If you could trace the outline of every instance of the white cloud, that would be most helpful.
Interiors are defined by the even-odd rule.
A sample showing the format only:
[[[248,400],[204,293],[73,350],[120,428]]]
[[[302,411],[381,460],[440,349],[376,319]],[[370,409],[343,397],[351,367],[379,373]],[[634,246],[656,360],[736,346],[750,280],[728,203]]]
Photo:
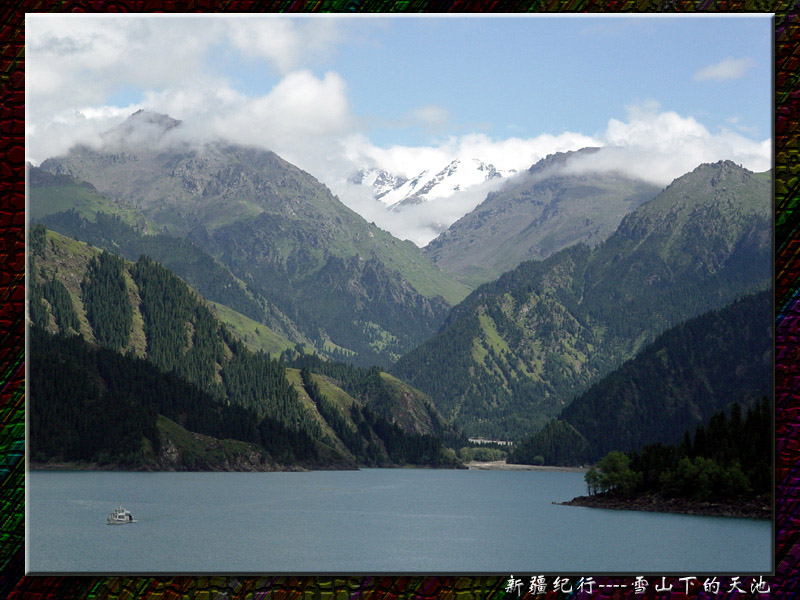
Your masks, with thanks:
[[[724,81],[743,77],[751,68],[755,66],[755,61],[749,57],[739,59],[727,58],[717,63],[714,63],[699,70],[693,76],[693,81]]]
[[[567,132],[556,136],[544,134],[531,139],[513,138],[494,140],[483,134],[473,134],[451,138],[438,146],[424,147],[395,146],[387,148],[375,147],[364,136],[354,136],[348,143],[347,159],[355,165],[376,167],[411,178],[426,169],[439,170],[455,158],[463,160],[478,158],[499,168],[523,171],[548,154],[595,146],[601,147],[598,152],[577,158],[565,169],[564,173],[583,173],[595,171],[614,171],[664,186],[703,163],[728,159],[758,173],[771,167],[771,140],[754,140],[725,129],[713,134],[693,118],[662,110],[655,101],[628,106],[626,120],[610,119],[604,132],[591,137],[578,133]],[[389,212],[363,188],[340,180],[328,183],[350,207],[395,235],[424,246],[442,230],[478,205],[492,189],[496,189],[502,182],[495,181],[443,198]]]
[[[319,91],[305,72],[293,72],[308,60],[334,52],[341,35],[341,21],[336,19],[288,19],[271,16],[246,18],[160,17],[141,18],[132,16],[27,15],[26,22],[26,128],[28,136],[28,157],[35,162],[64,151],[74,143],[94,137],[98,132],[117,124],[127,115],[139,108],[148,108],[184,119],[206,111],[205,122],[217,112],[243,105],[252,113],[269,109],[290,111],[288,117],[302,116],[297,126],[307,131],[318,130],[322,119],[331,116],[331,109],[319,103]],[[227,43],[244,56],[265,61],[286,76],[267,96],[247,98],[234,91],[225,75],[209,69],[209,58]],[[108,101],[126,90],[143,94],[141,100],[125,106],[113,106]],[[325,75],[322,93],[330,93],[332,101],[342,103],[335,76]],[[286,121],[277,115],[269,121],[270,125],[282,124]],[[84,113],[85,120],[76,118],[76,112]],[[340,104],[333,107],[333,113],[341,112]],[[248,137],[257,139],[250,126]],[[312,104],[321,110],[309,110]],[[295,110],[290,103],[300,104]]]
[[[458,194],[436,198],[426,203],[405,206],[398,210],[389,210],[382,204],[374,199],[369,187],[353,185],[341,180],[333,182],[330,186],[333,192],[339,195],[342,201],[369,221],[374,222],[397,237],[411,241],[420,247],[424,246],[457,220],[475,208],[485,199],[487,194],[502,187],[507,181],[502,179],[495,179],[468,188]]]
[[[496,179],[472,186],[450,196],[436,197],[425,203],[407,206],[391,211],[374,199],[368,188],[347,183],[344,178],[360,167],[368,166],[412,178],[426,170],[430,173],[436,173],[455,159],[465,162],[478,159],[504,171],[523,171],[542,158],[552,153],[573,150],[600,144],[600,140],[577,133],[567,132],[557,136],[545,134],[532,138],[511,138],[495,140],[484,134],[470,134],[459,137],[452,137],[438,146],[418,147],[396,146],[385,148],[375,146],[365,136],[353,136],[345,143],[346,151],[344,158],[352,165],[327,183],[346,205],[401,239],[408,239],[422,247],[461,217],[472,210],[485,199],[488,193],[504,185],[505,180]]]
[[[672,111],[660,112],[657,103],[629,106],[627,121],[611,119],[604,134],[600,136],[603,147],[600,152],[576,160],[571,167],[572,171],[595,170],[614,170],[661,185],[666,185],[676,178],[692,170],[702,163],[728,159],[756,172],[770,169],[772,159],[770,138],[759,142],[726,129],[713,134],[691,117],[683,117]]]
[[[535,162],[551,153],[576,149],[601,143],[595,138],[578,133],[566,132],[557,136],[545,134],[532,138],[509,138],[496,140],[484,134],[469,134],[462,136],[452,136],[439,145],[422,147],[396,146],[385,148],[375,146],[365,136],[352,136],[346,143],[346,158],[355,165],[373,167],[409,177],[417,176],[423,170],[439,170],[454,159],[467,160],[477,158],[502,170],[520,170],[528,168]]]
[[[246,57],[267,59],[283,73],[302,67],[310,59],[324,55],[333,50],[341,38],[340,28],[334,18],[317,18],[294,21],[279,17],[264,17],[253,20],[232,20],[228,22],[228,34],[232,43]]]

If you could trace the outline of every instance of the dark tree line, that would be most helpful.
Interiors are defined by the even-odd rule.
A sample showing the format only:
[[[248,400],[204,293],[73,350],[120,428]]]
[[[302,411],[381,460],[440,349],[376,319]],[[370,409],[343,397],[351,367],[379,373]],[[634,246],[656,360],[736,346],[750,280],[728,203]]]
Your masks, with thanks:
[[[143,255],[131,270],[141,297],[140,309],[144,318],[148,358],[164,371],[172,371],[216,396],[252,410],[261,417],[268,416],[291,428],[305,431],[313,437],[319,436],[319,427],[299,402],[296,392],[286,378],[285,367],[262,352],[253,352],[232,336],[199,299],[183,282],[163,266]]]
[[[77,333],[80,331],[80,322],[72,301],[66,286],[53,275],[50,279],[46,280],[42,287],[42,296],[49,302],[56,324],[61,332],[71,331]]]
[[[743,415],[740,404],[734,403],[729,412],[721,411],[712,416],[707,425],[697,427],[693,436],[687,431],[681,443],[669,445],[663,443],[647,445],[639,451],[625,453],[612,451],[585,475],[590,494],[610,491],[623,494],[657,493],[667,497],[682,497],[710,501],[765,495],[770,493],[772,483],[771,470],[773,416],[770,403],[765,396]]]
[[[104,250],[99,257],[92,258],[81,285],[83,302],[87,318],[98,343],[114,349],[122,349],[127,346],[131,332],[133,311],[124,276],[124,261]]]
[[[257,444],[276,460],[287,463],[316,457],[316,443],[307,433],[287,427],[271,417],[261,417],[253,410],[234,404],[227,404],[174,373],[162,372],[148,361],[90,345],[77,336],[51,335],[34,326],[30,332],[30,368],[29,391],[31,456],[36,460],[64,459],[135,464],[143,459],[143,440],[148,439],[155,453],[160,451],[160,440],[156,426],[157,415],[164,415],[188,430],[222,439],[232,439]]]

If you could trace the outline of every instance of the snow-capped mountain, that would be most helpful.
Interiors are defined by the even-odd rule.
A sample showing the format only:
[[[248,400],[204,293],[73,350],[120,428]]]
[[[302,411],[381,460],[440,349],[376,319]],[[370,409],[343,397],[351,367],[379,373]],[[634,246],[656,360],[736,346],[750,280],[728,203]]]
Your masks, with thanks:
[[[374,168],[361,169],[348,178],[348,183],[373,188],[374,197],[392,210],[450,196],[487,181],[505,177],[515,173],[515,170],[501,170],[478,159],[465,160],[455,159],[441,169],[434,168],[425,170],[411,178]]]

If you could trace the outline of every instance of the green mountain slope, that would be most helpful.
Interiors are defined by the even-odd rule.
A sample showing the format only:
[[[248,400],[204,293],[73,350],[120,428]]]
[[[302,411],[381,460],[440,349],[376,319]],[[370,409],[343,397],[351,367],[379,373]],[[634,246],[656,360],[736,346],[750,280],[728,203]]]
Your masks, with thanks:
[[[320,348],[331,343],[350,351],[350,360],[384,365],[437,331],[452,304],[466,296],[470,289],[452,280],[426,259],[413,244],[395,239],[346,207],[319,181],[270,152],[218,142],[201,146],[159,144],[156,138],[148,146],[136,145],[127,138],[127,131],[143,124],[161,127],[163,140],[179,125],[167,117],[144,112],[133,115],[121,128],[109,134],[103,151],[77,146],[65,156],[46,160],[40,167],[56,175],[66,174],[91,183],[103,194],[135,205],[147,218],[175,236],[189,238],[229,268],[255,298],[263,298],[289,318],[303,336]]]
[[[594,246],[615,231],[623,216],[657,195],[660,190],[657,186],[616,173],[600,173],[570,174],[565,169],[577,159],[596,152],[594,147],[574,152],[558,153],[541,160],[527,172],[512,179],[500,191],[491,193],[478,207],[457,221],[424,248],[425,255],[445,271],[473,285],[492,280],[526,260],[545,258],[555,252],[579,242]]]
[[[89,344],[79,336],[52,335],[35,326],[30,329],[29,411],[29,449],[33,464],[68,462],[94,463],[102,466],[143,469],[268,469],[279,464],[316,463],[318,444],[304,431],[289,427],[268,416],[259,416],[254,410],[219,402],[218,398],[173,373],[165,373],[148,361]],[[347,458],[340,455],[334,464],[348,464]]]
[[[387,373],[380,371],[377,367],[365,368],[337,362],[323,360],[318,356],[290,350],[285,352],[281,357],[284,362],[294,368],[308,370],[326,395],[337,400],[340,407],[348,408],[354,401],[360,402],[382,417],[410,432],[422,435],[431,435],[441,439],[450,447],[467,444],[464,435],[442,417],[429,396]]]
[[[673,182],[657,197],[625,217],[613,235],[593,249],[581,244],[561,251],[544,260],[527,262],[478,289],[452,311],[446,326],[433,338],[398,361],[391,372],[430,395],[443,414],[472,434],[521,438],[539,428],[590,385],[628,359],[665,329],[709,310],[721,308],[742,295],[767,286],[770,279],[770,182],[728,162],[701,166]]]
[[[28,216],[31,221],[37,221],[48,216],[73,209],[86,218],[92,219],[97,212],[102,212],[119,217],[126,224],[134,228],[146,230],[153,223],[148,223],[143,214],[132,204],[104,197],[91,183],[77,181],[69,175],[55,175],[28,164],[27,168],[28,180]]]
[[[555,421],[516,447],[509,460],[524,463],[538,455],[550,464],[582,464],[594,462],[612,450],[626,451],[637,450],[650,442],[678,443],[684,433],[707,421],[713,413],[726,408],[734,401],[746,405],[771,392],[772,340],[772,296],[768,290],[746,297],[721,310],[707,313],[667,330],[633,358],[595,384],[563,410]],[[575,430],[581,437],[581,443],[563,434],[568,430]]]
[[[79,333],[86,340],[120,352],[145,358],[162,371],[173,372],[216,398],[244,406],[263,416],[269,416],[293,428],[307,429],[309,435],[314,436],[313,423],[297,400],[280,364],[264,355],[253,353],[220,321],[197,293],[164,267],[144,256],[134,264],[37,226],[31,234],[29,265],[29,300],[32,322],[51,333]],[[62,302],[76,314],[77,329],[58,317],[64,310],[56,311],[54,302],[44,294],[46,283],[56,281],[63,287]],[[45,318],[39,319],[33,315],[44,312]]]
[[[309,344],[308,338],[298,331],[294,324],[273,305],[261,297],[254,296],[244,283],[232,275],[229,269],[190,240],[161,233],[148,233],[152,228],[127,218],[117,208],[121,204],[101,195],[90,184],[75,179],[68,175],[54,175],[35,167],[28,167],[32,221],[42,222],[49,228],[73,239],[82,241],[133,261],[144,253],[164,265],[186,281],[206,298],[243,314],[271,330],[270,338],[286,337],[295,343]],[[74,202],[79,194],[86,198],[86,203]],[[53,180],[57,180],[60,185],[48,185]]]
[[[42,341],[29,354],[32,376],[38,380],[38,400],[43,407],[71,406],[71,418],[62,428],[57,419],[46,423],[49,408],[43,408],[39,425],[42,440],[54,438],[52,446],[42,441],[39,461],[70,460],[122,464],[132,468],[224,468],[227,463],[238,469],[272,468],[277,464],[290,465],[299,461],[311,467],[364,464],[388,466],[415,461],[445,466],[455,462],[445,454],[437,432],[412,426],[401,409],[394,412],[395,396],[410,406],[423,401],[423,394],[399,383],[390,388],[388,404],[380,415],[370,409],[368,397],[353,398],[330,382],[325,382],[326,396],[348,399],[350,412],[358,414],[367,453],[353,454],[337,436],[315,402],[308,399],[307,383],[261,352],[252,352],[219,318],[198,294],[161,265],[144,256],[134,263],[37,226],[30,233],[29,292],[30,320]],[[131,423],[117,448],[112,435],[88,449],[73,445],[74,437],[99,425],[91,419],[108,418],[116,398],[125,398],[126,411],[121,417]],[[277,342],[245,317],[227,308],[221,311],[256,346]],[[165,432],[171,432],[180,460],[158,454]],[[189,432],[181,435],[155,416],[164,416]],[[223,443],[225,437],[262,448],[264,456],[240,444]],[[233,419],[232,424],[214,430],[216,418]],[[270,446],[271,432],[281,441],[280,448]],[[58,374],[62,370],[72,383],[64,386]],[[73,391],[81,386],[88,389],[85,399]],[[273,353],[290,350],[278,341]],[[197,449],[205,443],[211,446],[203,453]]]

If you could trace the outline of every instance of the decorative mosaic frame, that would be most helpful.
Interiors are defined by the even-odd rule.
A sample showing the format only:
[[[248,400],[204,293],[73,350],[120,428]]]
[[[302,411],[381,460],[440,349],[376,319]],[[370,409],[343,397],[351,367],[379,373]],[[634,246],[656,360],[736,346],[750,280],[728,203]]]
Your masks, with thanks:
[[[159,3],[147,0],[69,1],[15,1],[0,7],[0,189],[3,195],[0,210],[0,438],[0,598],[134,599],[175,600],[184,598],[353,600],[357,598],[448,598],[453,599],[518,597],[505,591],[510,573],[491,576],[459,576],[227,577],[148,577],[24,576],[24,93],[24,12],[198,12],[202,11],[269,12],[576,12],[693,13],[713,11],[775,13],[775,265],[776,349],[775,395],[776,413],[776,552],[774,576],[763,578],[772,590],[762,597],[784,597],[800,592],[800,580],[796,572],[800,566],[800,439],[794,434],[800,427],[800,158],[798,153],[800,130],[800,30],[798,2],[758,0],[662,0],[545,0],[282,0],[270,2],[233,0],[216,4],[206,0],[184,0]],[[632,577],[595,576],[594,593],[553,591],[555,577],[547,576],[545,598],[658,598],[672,596],[698,598],[753,596],[748,577],[741,577],[742,594],[726,593],[734,577],[720,577],[720,594],[703,591],[702,578],[689,583],[673,576],[651,579],[645,594],[635,594]],[[672,592],[658,590],[656,584],[674,587]],[[526,576],[522,596],[529,596]]]

